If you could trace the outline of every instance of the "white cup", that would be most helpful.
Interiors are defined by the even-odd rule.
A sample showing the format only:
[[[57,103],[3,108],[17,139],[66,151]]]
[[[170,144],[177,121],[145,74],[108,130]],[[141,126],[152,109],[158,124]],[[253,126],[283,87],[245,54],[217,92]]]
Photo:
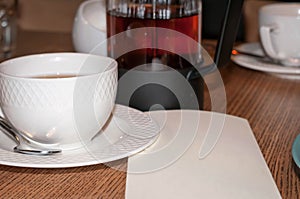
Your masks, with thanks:
[[[1,109],[5,118],[17,129],[35,142],[48,147],[60,148],[64,150],[78,148],[84,146],[90,142],[92,138],[99,132],[108,119],[114,106],[117,87],[117,62],[110,58],[93,55],[76,53],[50,53],[48,54],[42,54],[32,55],[11,59],[0,64],[0,101]]]
[[[264,6],[259,10],[259,28],[261,43],[266,54],[272,59],[286,66],[300,66],[300,3],[277,3]]]
[[[89,0],[80,4],[75,17],[73,25],[72,35],[73,43],[74,47],[77,52],[88,53],[94,52],[92,53],[94,54],[106,56],[107,55],[106,34],[106,11],[105,0]]]

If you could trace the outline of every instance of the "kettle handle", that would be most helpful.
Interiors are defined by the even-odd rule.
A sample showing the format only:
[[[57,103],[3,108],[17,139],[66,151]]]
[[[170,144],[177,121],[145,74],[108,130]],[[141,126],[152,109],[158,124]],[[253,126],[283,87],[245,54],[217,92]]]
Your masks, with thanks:
[[[219,36],[216,50],[215,52],[214,61],[218,68],[224,66],[230,61],[231,53],[236,37],[242,12],[242,11],[244,0],[228,0],[228,2],[224,18],[223,17],[223,22]]]

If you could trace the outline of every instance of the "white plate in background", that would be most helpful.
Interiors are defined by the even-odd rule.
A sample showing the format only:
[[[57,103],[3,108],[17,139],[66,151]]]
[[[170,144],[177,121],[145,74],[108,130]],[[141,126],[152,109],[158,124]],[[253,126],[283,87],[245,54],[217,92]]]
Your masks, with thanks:
[[[268,73],[286,78],[299,79],[300,77],[300,67],[292,67],[284,66],[274,63],[273,63],[267,59],[255,57],[248,56],[248,55],[239,54],[237,55],[233,55],[231,58],[233,62],[243,67],[250,69]],[[260,44],[261,43],[254,43],[248,43],[242,44],[234,48],[242,52],[246,52],[264,56],[265,55]]]

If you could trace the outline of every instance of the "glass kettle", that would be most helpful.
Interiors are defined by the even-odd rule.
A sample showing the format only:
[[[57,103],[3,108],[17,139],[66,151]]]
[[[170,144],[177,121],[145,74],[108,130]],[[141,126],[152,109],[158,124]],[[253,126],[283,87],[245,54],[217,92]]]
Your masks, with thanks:
[[[118,90],[117,103],[127,105],[145,111],[150,110],[153,105],[159,104],[165,109],[202,109],[203,105],[204,85],[203,74],[197,73],[194,67],[203,66],[204,61],[201,50],[202,5],[202,0],[106,0],[107,27],[108,47],[108,55],[118,61],[119,67],[119,78],[121,78],[130,71],[130,76],[124,81],[119,81],[120,88]],[[214,59],[217,66],[225,65],[229,61],[231,51],[235,38],[244,0],[228,0],[225,14]],[[128,91],[135,89],[135,92],[125,99],[121,99]],[[186,82],[179,82],[178,72],[185,78]],[[192,105],[196,96],[198,103],[196,106]],[[190,45],[194,41],[199,45]],[[162,78],[164,85],[160,85]],[[135,87],[129,90],[129,86]],[[185,37],[189,38],[188,43]],[[185,102],[180,104],[180,100]]]

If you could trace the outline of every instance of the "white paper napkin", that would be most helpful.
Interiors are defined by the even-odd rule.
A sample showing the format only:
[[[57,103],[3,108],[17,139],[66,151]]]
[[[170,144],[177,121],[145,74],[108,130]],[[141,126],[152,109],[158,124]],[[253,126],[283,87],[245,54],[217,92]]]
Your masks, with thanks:
[[[129,158],[126,188],[126,198],[129,199],[166,199],[170,198],[175,199],[214,198],[221,199],[228,198],[232,199],[237,198],[261,198],[271,199],[281,198],[280,194],[268,168],[249,125],[247,120],[227,115],[217,114],[218,117],[223,117],[224,127],[220,137],[212,152],[203,159],[199,159],[199,153],[201,145],[207,132],[214,124],[215,115],[211,112],[195,111],[177,111],[151,112],[152,117],[159,122],[162,129],[161,134],[156,143],[143,152]]]

